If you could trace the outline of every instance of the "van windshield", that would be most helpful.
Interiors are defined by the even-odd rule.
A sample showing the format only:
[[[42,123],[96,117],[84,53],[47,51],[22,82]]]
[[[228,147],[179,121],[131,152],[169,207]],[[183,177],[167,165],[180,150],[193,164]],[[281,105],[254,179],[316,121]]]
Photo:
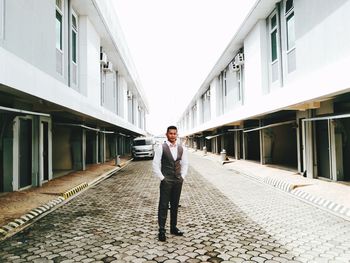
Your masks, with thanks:
[[[147,145],[151,145],[153,144],[152,140],[148,139],[141,139],[139,140],[135,140],[134,142],[134,146]]]

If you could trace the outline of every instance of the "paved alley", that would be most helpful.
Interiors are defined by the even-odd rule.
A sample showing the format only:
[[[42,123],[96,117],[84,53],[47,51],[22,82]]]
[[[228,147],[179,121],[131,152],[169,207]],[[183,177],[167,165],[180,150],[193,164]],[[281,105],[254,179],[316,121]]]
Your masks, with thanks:
[[[68,203],[39,220],[22,232],[0,243],[0,262],[226,262],[350,262],[350,222],[307,204],[277,189],[224,169],[220,164],[190,154],[190,172],[185,181],[179,209],[179,228],[185,232],[184,237],[175,237],[167,233],[167,243],[157,241],[157,211],[159,182],[152,176],[151,161],[140,161],[132,162],[120,172],[84,192]]]

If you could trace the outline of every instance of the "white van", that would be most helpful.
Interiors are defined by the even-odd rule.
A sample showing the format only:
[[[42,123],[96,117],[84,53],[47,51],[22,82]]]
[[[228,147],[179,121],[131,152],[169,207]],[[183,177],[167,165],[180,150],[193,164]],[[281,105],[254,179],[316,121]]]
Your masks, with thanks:
[[[132,150],[132,154],[133,158],[143,158],[147,157],[152,158],[154,157],[154,149],[155,141],[153,137],[138,137],[133,140]]]

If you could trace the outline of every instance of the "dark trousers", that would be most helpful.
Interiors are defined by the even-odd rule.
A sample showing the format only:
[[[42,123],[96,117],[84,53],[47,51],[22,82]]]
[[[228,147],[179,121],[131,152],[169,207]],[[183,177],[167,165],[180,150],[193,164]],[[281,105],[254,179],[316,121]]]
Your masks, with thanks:
[[[158,211],[158,218],[159,230],[165,232],[165,226],[166,222],[169,203],[170,203],[170,226],[172,229],[176,227],[177,223],[177,217],[179,201],[182,187],[183,180],[178,178],[170,179],[166,178],[161,181],[160,188],[160,195]]]

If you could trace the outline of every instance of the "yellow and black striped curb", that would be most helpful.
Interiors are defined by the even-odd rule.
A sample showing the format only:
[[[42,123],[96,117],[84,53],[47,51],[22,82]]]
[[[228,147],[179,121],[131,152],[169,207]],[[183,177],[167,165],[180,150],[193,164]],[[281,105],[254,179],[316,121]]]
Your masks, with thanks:
[[[66,199],[74,195],[82,190],[87,187],[88,187],[88,183],[85,182],[81,184],[74,187],[67,191],[62,194],[62,196],[65,200]]]
[[[50,210],[57,205],[64,201],[64,197],[59,197],[55,199],[48,202],[48,203],[41,206],[33,209],[24,215],[12,221],[5,225],[0,227],[0,240],[7,236],[6,235],[20,227],[42,214]]]
[[[338,215],[347,220],[350,221],[350,208],[327,199],[308,193],[303,190],[299,189],[295,189],[291,191],[291,195],[292,194],[300,199],[329,211],[333,212],[334,214]]]

